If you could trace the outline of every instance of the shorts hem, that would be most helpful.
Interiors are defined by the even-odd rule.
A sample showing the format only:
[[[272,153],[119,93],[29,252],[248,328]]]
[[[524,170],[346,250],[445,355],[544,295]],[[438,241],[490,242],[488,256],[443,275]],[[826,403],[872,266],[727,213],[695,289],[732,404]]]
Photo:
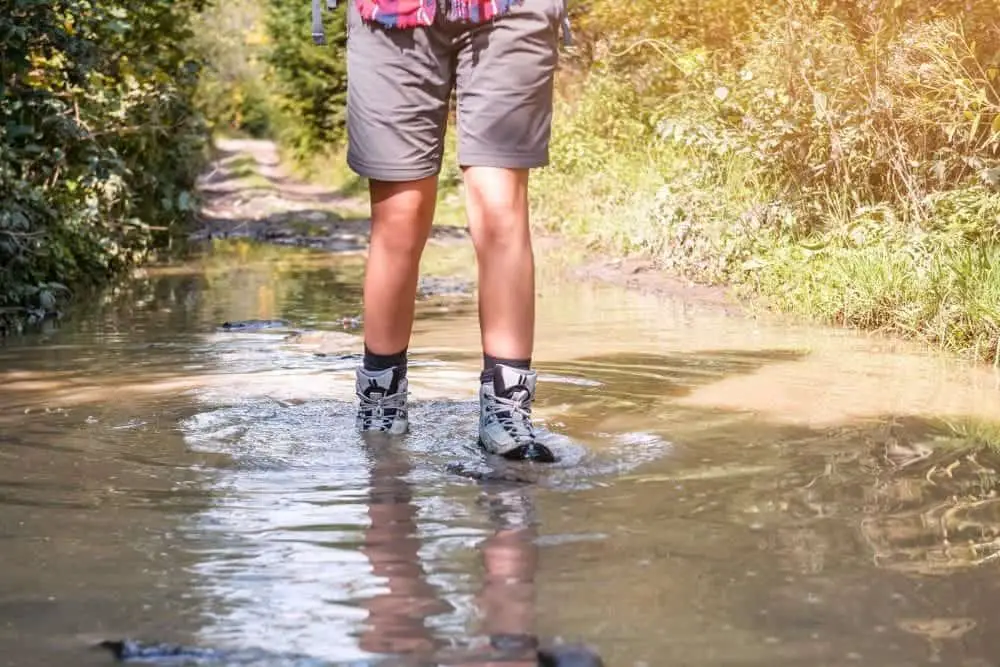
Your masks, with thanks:
[[[514,169],[531,169],[544,167],[548,165],[550,160],[548,152],[536,153],[502,154],[493,153],[461,152],[458,159],[460,167],[484,167]]]
[[[396,182],[402,182],[415,181],[437,175],[442,171],[440,165],[435,165],[420,167],[404,167],[384,165],[377,165],[365,162],[354,157],[349,153],[346,160],[348,167],[360,177],[375,181]]]

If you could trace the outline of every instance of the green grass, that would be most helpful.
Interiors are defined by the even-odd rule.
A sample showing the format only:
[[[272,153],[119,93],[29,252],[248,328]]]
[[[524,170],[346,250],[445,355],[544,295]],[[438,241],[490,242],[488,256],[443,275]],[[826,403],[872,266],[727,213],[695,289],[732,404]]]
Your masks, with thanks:
[[[846,230],[832,226],[804,237],[795,231],[794,210],[764,209],[768,191],[734,163],[717,170],[710,178],[666,175],[692,173],[683,157],[661,156],[662,164],[645,158],[616,158],[598,173],[578,176],[556,172],[544,172],[532,189],[541,228],[584,241],[594,250],[614,255],[639,254],[656,260],[663,269],[706,283],[729,284],[751,305],[829,324],[891,333],[993,363],[1000,363],[1000,245],[943,231],[907,234],[893,228],[859,241]]]
[[[769,251],[771,262],[755,271],[751,292],[779,311],[803,315],[826,322],[869,330],[878,330],[920,340],[942,348],[996,364],[1000,358],[1000,246],[993,244],[979,246],[947,239],[934,239],[928,248],[918,248],[914,244],[876,245],[853,248],[834,247],[812,254],[791,251],[791,245],[777,245]]]
[[[789,191],[775,168],[738,152],[669,144],[647,126],[634,125],[616,140],[596,130],[617,116],[630,114],[598,84],[584,103],[561,101],[553,141],[554,166],[539,172],[532,185],[532,200],[539,228],[586,243],[592,250],[612,255],[638,254],[655,259],[663,269],[700,282],[731,285],[748,305],[829,324],[891,333],[995,364],[1000,363],[1000,192],[964,181],[922,200],[923,218],[917,219],[904,200],[867,203],[847,184],[830,184],[806,193]],[[561,161],[563,154],[592,157]]]

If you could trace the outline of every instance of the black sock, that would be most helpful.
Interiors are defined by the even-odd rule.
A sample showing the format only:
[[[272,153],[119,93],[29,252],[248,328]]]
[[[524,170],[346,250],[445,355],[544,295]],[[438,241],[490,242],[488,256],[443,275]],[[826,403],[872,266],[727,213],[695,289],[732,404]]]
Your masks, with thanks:
[[[493,382],[494,374],[494,369],[497,364],[501,364],[505,366],[526,370],[530,370],[531,359],[506,359],[490,356],[492,355],[483,354],[483,370],[481,373],[481,383],[489,383]]]
[[[395,367],[401,367],[403,375],[406,371],[407,353],[407,348],[397,353],[388,355],[376,354],[370,351],[365,344],[364,349],[363,367],[366,371],[383,371]]]

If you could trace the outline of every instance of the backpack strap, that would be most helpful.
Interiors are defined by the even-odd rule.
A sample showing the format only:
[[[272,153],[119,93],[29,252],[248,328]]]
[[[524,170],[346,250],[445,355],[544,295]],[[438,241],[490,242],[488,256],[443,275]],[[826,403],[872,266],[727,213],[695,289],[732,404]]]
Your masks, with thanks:
[[[316,45],[326,45],[326,40],[325,30],[323,22],[322,7],[323,0],[312,0],[312,36],[313,40]],[[326,8],[331,11],[337,7],[338,0],[326,0]]]
[[[571,47],[573,44],[572,32],[569,17],[568,0],[563,0],[563,16],[561,28],[562,29],[564,47]]]

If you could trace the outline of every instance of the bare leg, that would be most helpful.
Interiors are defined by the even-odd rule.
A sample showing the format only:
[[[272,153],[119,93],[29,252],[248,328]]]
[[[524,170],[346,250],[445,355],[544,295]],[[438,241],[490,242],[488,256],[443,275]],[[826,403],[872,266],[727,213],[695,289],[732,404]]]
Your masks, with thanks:
[[[529,171],[486,167],[469,167],[464,170],[467,193],[467,210],[471,234],[477,253],[479,280],[479,312],[483,349],[484,353],[494,357],[510,359],[530,359],[533,351],[535,315],[534,280],[534,260],[529,227],[527,188]]]
[[[364,284],[364,333],[366,346],[375,354],[388,355],[397,353],[407,348],[412,331],[419,264],[432,224],[436,201],[437,176],[402,183],[371,181],[370,188],[372,223],[371,239]]]
[[[484,368],[481,377],[479,442],[486,451],[512,459],[551,462],[556,460],[550,449],[536,439],[530,416],[531,405],[534,400],[537,373],[531,369],[535,325],[534,260],[529,224],[528,199],[528,170],[487,167],[468,167],[465,171],[468,217],[477,256],[479,273],[479,310]]]

